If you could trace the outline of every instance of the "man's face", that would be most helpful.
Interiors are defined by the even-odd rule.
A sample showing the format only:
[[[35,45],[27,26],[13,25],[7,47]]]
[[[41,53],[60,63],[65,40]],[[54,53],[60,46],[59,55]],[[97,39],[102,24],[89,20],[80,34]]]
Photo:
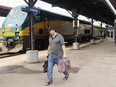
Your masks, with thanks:
[[[54,35],[55,34],[55,30],[51,30],[49,31],[50,35]]]

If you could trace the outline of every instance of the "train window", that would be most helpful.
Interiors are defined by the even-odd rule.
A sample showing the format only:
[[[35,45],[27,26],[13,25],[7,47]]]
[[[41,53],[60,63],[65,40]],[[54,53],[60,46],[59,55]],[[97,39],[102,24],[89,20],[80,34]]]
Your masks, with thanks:
[[[35,15],[35,20],[39,20],[40,18],[41,17],[37,15],[36,17]]]
[[[90,34],[90,30],[85,30],[85,34]]]
[[[10,11],[10,15],[15,14],[21,14],[22,11],[19,9],[13,9]]]
[[[13,18],[11,20],[13,23],[15,19]]]
[[[41,29],[39,29],[39,34],[43,34],[43,30]]]
[[[19,9],[18,14],[22,14],[22,10],[20,10]]]
[[[14,13],[15,14],[17,14],[18,10],[16,9]]]
[[[12,9],[9,14],[11,15],[15,13],[15,9]]]

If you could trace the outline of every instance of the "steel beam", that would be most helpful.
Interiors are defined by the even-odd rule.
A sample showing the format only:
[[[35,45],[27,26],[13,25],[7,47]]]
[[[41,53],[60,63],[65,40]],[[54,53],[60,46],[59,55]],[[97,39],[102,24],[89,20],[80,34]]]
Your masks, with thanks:
[[[35,44],[34,31],[34,22],[33,13],[32,12],[28,12],[29,18],[29,24],[30,38],[30,48],[31,50],[35,50]],[[35,4],[37,1],[38,0],[27,0],[29,1],[25,0],[23,1],[26,1],[24,2],[28,4],[27,5],[31,8],[33,8]]]

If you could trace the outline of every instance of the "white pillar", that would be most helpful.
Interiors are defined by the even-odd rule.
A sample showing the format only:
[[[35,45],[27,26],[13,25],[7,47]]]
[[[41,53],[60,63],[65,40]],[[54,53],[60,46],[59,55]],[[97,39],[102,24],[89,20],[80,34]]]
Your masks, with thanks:
[[[79,50],[80,48],[80,44],[78,42],[74,42],[73,45],[73,49],[75,50]]]
[[[30,51],[26,51],[26,62],[29,63],[37,63],[39,61],[38,58],[38,50],[28,50]]]
[[[100,38],[100,42],[103,42],[104,40],[104,38]]]
[[[90,42],[92,45],[95,44],[95,39],[91,39]]]
[[[108,36],[106,36],[106,40],[108,40]]]

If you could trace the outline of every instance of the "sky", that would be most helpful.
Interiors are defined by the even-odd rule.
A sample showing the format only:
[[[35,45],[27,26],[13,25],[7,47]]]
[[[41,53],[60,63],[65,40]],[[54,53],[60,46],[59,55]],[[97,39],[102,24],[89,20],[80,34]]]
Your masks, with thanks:
[[[62,9],[58,7],[52,7],[52,5],[41,1],[39,0],[38,0],[36,4],[35,3],[35,7],[39,7],[43,9],[51,11],[59,14],[66,15],[71,17],[71,15],[64,9]],[[23,1],[25,0],[0,0],[0,5],[12,7],[16,7],[21,5],[25,5],[27,4]],[[1,28],[2,24],[5,19],[5,17],[0,17],[0,26]],[[79,16],[79,19],[83,19],[84,20],[89,21],[86,17],[82,16]],[[99,25],[97,22],[94,24]]]

